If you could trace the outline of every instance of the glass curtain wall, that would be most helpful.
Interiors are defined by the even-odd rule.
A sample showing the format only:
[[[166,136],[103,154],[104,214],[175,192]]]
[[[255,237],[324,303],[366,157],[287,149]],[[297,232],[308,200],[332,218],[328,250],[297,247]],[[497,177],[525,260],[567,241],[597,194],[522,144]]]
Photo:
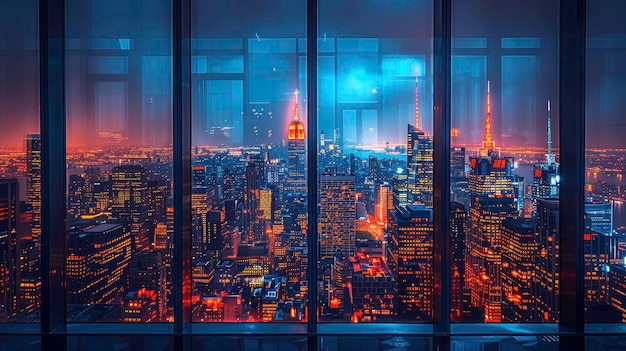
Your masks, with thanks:
[[[432,59],[433,1],[334,1],[320,0],[319,4],[318,61],[318,192],[317,196],[319,252],[317,259],[318,321],[323,322],[373,323],[380,322],[428,322],[432,320],[433,290],[433,70]]]
[[[450,209],[451,277],[451,319],[460,322],[557,322],[559,317],[559,249],[558,216],[559,212],[558,103],[558,42],[559,14],[558,1],[464,1],[453,1],[452,29],[451,116],[451,205]]]
[[[38,1],[27,0],[19,2],[11,2],[5,1],[0,3],[0,323],[20,322],[31,323],[39,322],[41,287],[40,261],[41,257],[41,239],[44,234],[41,224],[41,144],[39,121],[39,68]]]
[[[307,139],[306,120],[306,0],[256,2],[239,0],[226,2],[202,0],[192,2],[192,298],[192,320],[196,322],[303,322],[307,320],[307,270],[308,254],[306,237],[307,225],[306,144]]]
[[[587,8],[586,106],[585,195],[585,225],[583,237],[584,245],[584,275],[585,319],[587,323],[626,323],[626,209],[625,204],[626,146],[623,135],[626,130],[626,102],[623,97],[626,92],[626,26],[620,16],[626,9],[626,4],[620,1],[591,1]]]
[[[164,322],[173,320],[171,267],[172,263],[173,220],[172,191],[172,74],[171,41],[171,2],[167,0],[138,1],[70,0],[66,2],[66,49],[67,177],[67,242],[66,265],[67,322]]]

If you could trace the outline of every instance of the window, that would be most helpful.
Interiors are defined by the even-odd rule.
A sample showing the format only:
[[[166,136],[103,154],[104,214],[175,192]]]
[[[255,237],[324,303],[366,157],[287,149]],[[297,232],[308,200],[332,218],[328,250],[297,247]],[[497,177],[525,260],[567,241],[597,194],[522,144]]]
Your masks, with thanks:
[[[625,156],[625,146],[622,135],[626,128],[624,117],[626,105],[621,97],[626,90],[626,28],[615,14],[625,9],[623,3],[615,1],[603,1],[601,6],[588,6],[587,11],[588,28],[587,32],[586,109],[585,177],[584,234],[584,275],[585,319],[587,323],[622,323],[626,321],[626,291],[624,251],[626,247],[626,220],[623,189],[625,185],[623,178],[626,171]]]
[[[453,1],[453,18],[451,116],[451,204],[450,208],[451,258],[451,317],[456,322],[557,322],[559,317],[559,238],[558,227],[559,201],[558,118],[558,1],[503,1],[496,3],[476,1]],[[526,18],[537,18],[531,24]]]
[[[67,245],[66,266],[67,322],[164,322],[173,320],[172,289],[173,222],[172,187],[172,78],[170,1],[151,0],[142,2],[112,1],[68,1],[66,26],[67,196]]]
[[[306,2],[298,0],[289,2],[273,1],[258,3],[243,1],[228,2],[200,1],[193,2],[192,45],[192,144],[192,319],[196,322],[302,322],[307,321],[307,270],[308,254],[306,236],[307,230],[306,127],[306,54],[305,50]]]
[[[430,1],[381,3],[374,1],[319,1],[318,66],[318,230],[319,246],[317,278],[319,322],[377,323],[394,322],[428,322],[432,320],[433,290],[433,200],[432,33],[432,5]],[[353,13],[348,22],[345,13]]]
[[[19,3],[5,2],[0,3],[0,267],[0,323],[14,322],[33,323],[39,322],[39,316],[41,289],[41,237],[46,234],[42,227],[41,216],[42,207],[41,190],[41,141],[39,131],[39,113],[38,26],[37,1],[24,1]]]

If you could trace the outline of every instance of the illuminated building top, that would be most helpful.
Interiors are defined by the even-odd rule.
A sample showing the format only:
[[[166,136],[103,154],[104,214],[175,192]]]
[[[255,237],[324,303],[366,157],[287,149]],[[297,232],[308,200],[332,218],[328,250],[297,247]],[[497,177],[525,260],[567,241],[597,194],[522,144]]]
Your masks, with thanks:
[[[304,140],[305,136],[304,131],[304,126],[302,122],[299,117],[298,96],[299,93],[297,89],[294,93],[296,97],[296,101],[294,109],[294,115],[292,120],[289,126],[288,139],[291,140]]]
[[[487,85],[487,98],[486,113],[485,136],[484,140],[482,144],[482,147],[479,153],[482,156],[488,156],[489,152],[495,150],[495,143],[492,139],[491,134],[491,113],[490,90],[490,83],[488,80]]]

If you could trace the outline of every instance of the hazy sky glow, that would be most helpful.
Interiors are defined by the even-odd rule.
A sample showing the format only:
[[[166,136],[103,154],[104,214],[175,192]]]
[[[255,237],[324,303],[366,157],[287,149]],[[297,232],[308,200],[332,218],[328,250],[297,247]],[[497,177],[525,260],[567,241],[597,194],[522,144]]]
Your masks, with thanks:
[[[171,56],[170,20],[158,8],[168,6],[165,0],[153,1],[159,6],[129,6],[127,2],[116,0],[111,3],[84,8],[76,1],[68,3],[67,102],[68,145],[107,143],[118,137],[129,144],[166,145],[171,143]],[[546,5],[544,1],[508,2],[492,1],[455,1],[453,23],[454,48],[452,97],[453,127],[460,128],[459,143],[477,143],[482,139],[481,124],[484,117],[485,80],[492,80],[493,129],[495,141],[509,145],[543,146],[545,139],[545,100],[553,100],[553,134],[558,145],[558,76],[556,0]],[[221,72],[234,72],[232,66],[214,66],[221,49],[215,47],[216,39],[235,39],[234,51],[257,47],[251,41],[285,40],[275,45],[270,43],[266,52],[252,52],[239,73],[229,73],[235,81],[243,81],[241,90],[215,90],[207,95],[194,92],[194,118],[198,126],[204,125],[205,136],[198,141],[208,140],[211,121],[204,121],[218,111],[213,107],[205,112],[201,108],[228,101],[240,104],[243,114],[224,106],[218,108],[234,127],[224,127],[238,129],[239,141],[247,144],[279,142],[290,117],[289,93],[306,85],[304,41],[295,39],[305,37],[305,7],[303,1],[275,1],[271,5],[239,0],[234,2],[200,1],[194,14],[195,55],[208,57],[209,72],[195,76],[199,82]],[[359,92],[376,90],[377,96],[372,95],[378,119],[377,142],[402,142],[402,135],[381,122],[410,120],[411,102],[410,77],[400,84],[400,76],[385,75],[385,63],[391,54],[417,58],[430,56],[431,19],[432,5],[426,1],[357,1],[321,2],[319,17],[321,38],[333,41],[331,51],[325,51],[325,43],[320,43],[320,55],[334,57],[338,71],[324,70],[324,63],[320,60],[320,129],[333,129],[322,124],[326,118],[336,128],[342,128],[343,111],[350,110],[349,100],[368,98]],[[24,134],[38,131],[38,75],[36,1],[4,2],[0,13],[0,112],[3,121],[0,130],[0,147],[17,147],[23,143]],[[622,21],[607,9],[626,3],[604,0],[607,6],[591,7],[588,15],[587,146],[626,147],[626,141],[621,136],[626,128],[626,102],[621,98],[626,92],[626,50],[603,50],[603,47],[621,47],[626,30]],[[421,101],[426,129],[432,122],[432,69],[426,66]],[[339,40],[350,38],[369,40],[378,38],[375,51],[353,51]],[[502,49],[503,38],[522,38],[522,48]],[[252,112],[264,103],[273,113],[273,117],[263,116],[255,120]],[[538,38],[539,49],[524,49],[523,38]],[[421,17],[412,21],[404,14],[408,11]],[[486,14],[480,17],[468,15],[477,11]],[[92,18],[83,16],[85,11],[92,12]],[[218,45],[233,45],[233,40]],[[398,108],[386,107],[389,102]],[[237,15],[237,21],[228,20]]]

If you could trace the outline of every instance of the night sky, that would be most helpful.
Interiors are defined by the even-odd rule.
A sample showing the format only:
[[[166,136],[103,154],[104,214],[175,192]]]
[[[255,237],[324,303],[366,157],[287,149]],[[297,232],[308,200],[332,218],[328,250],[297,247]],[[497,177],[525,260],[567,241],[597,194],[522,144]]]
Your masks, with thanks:
[[[124,1],[120,0],[87,2],[72,0],[68,2],[68,76],[68,142],[79,144],[89,139],[86,128],[97,129],[101,118],[118,113],[131,143],[162,144],[164,139],[158,130],[148,130],[151,123],[169,125],[171,104],[170,73],[164,72],[157,60],[150,61],[154,72],[162,72],[155,78],[141,77],[142,68],[133,67],[132,55],[168,58],[171,48],[169,2],[164,0]],[[459,0],[454,2],[453,38],[485,38],[487,45],[482,50],[454,46],[454,55],[471,56],[486,55],[486,63],[471,64],[465,74],[476,74],[476,86],[461,87],[456,102],[453,83],[453,104],[465,99],[453,112],[453,124],[463,124],[464,141],[475,142],[483,138],[477,131],[484,105],[484,80],[491,79],[495,138],[499,143],[543,146],[545,139],[545,100],[558,101],[558,67],[557,63],[558,25],[558,1]],[[588,5],[587,103],[587,145],[594,147],[626,147],[626,98],[626,24],[620,16],[626,11],[626,3],[619,0],[596,0]],[[37,0],[0,3],[0,147],[23,145],[25,134],[38,131]],[[432,34],[432,4],[426,1],[390,0],[320,1],[320,32],[332,38],[414,38],[428,40]],[[193,28],[195,38],[254,38],[257,34],[263,38],[292,38],[305,36],[305,1],[239,1],[194,1]],[[90,57],[94,55],[130,56],[126,67],[113,67],[113,74],[91,71]],[[503,67],[516,69],[517,61],[499,68],[502,81],[494,80],[500,55],[526,55],[530,52],[538,58],[537,63],[518,67],[520,74],[502,71]],[[540,38],[540,49],[527,51],[500,50],[500,38]],[[516,81],[536,68],[538,81]],[[558,134],[558,104],[553,103],[554,134]],[[96,106],[125,103],[121,113],[113,107],[96,111]],[[513,101],[510,94],[522,94],[512,107],[502,106],[503,101]],[[517,115],[516,111],[531,111],[531,116]],[[430,96],[430,87],[425,86],[424,99]],[[431,111],[424,110],[424,118],[431,118]],[[123,81],[123,84],[102,84],[111,81]],[[398,52],[403,53],[406,48],[398,47]],[[243,110],[247,112],[248,104],[244,102]],[[106,96],[93,96],[103,91]],[[506,91],[502,85],[513,87]],[[120,61],[111,65],[125,65]],[[378,116],[383,119],[398,117]]]

